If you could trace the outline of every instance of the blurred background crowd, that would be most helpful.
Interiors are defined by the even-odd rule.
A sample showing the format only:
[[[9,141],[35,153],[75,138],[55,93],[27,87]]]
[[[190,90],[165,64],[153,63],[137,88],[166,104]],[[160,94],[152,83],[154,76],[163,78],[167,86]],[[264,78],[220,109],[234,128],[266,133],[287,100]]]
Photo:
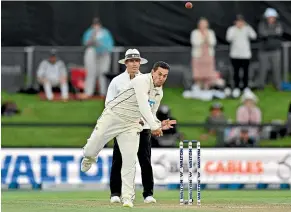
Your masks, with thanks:
[[[79,147],[83,145],[91,129],[103,108],[108,85],[112,79],[126,69],[117,63],[127,49],[131,47],[137,48],[145,58],[149,60],[149,66],[142,66],[141,73],[147,73],[154,62],[161,60],[168,62],[172,68],[169,78],[164,90],[165,96],[157,115],[162,120],[168,118],[177,119],[178,125],[159,138],[152,137],[153,147],[174,147],[180,139],[200,139],[203,146],[232,147],[251,147],[266,146],[291,147],[291,85],[290,81],[291,67],[291,4],[287,2],[193,2],[193,9],[186,9],[183,1],[176,2],[2,2],[2,62],[1,66],[2,86],[2,146],[25,146],[32,147],[53,146]],[[44,122],[51,125],[41,127]],[[65,9],[67,14],[62,14]]]

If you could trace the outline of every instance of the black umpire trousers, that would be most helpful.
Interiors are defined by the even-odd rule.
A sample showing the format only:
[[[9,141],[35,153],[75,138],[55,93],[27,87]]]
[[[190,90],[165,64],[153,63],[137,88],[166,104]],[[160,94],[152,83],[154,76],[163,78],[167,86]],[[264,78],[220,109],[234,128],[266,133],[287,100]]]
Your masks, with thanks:
[[[231,59],[232,64],[234,73],[234,84],[235,88],[239,88],[240,82],[240,75],[239,77],[240,72],[240,68],[244,69],[243,70],[243,89],[247,88],[248,86],[249,71],[249,67],[250,59]]]
[[[140,134],[140,140],[138,154],[138,158],[141,168],[141,172],[142,182],[144,190],[143,193],[143,197],[145,198],[148,196],[152,196],[153,194],[153,185],[154,187],[153,173],[151,163],[151,133],[150,129],[144,129]],[[122,156],[117,142],[115,138],[114,141],[113,158],[110,179],[110,183],[111,197],[114,196],[121,196],[121,191],[122,183],[121,178]]]

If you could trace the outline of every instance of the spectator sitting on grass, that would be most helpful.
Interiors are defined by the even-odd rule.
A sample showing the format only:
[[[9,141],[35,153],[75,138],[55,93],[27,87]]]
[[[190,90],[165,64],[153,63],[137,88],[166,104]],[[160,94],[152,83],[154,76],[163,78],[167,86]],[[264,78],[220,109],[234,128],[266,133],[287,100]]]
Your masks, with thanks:
[[[261,115],[261,111],[259,107],[257,107],[258,98],[256,96],[252,91],[248,91],[243,94],[241,98],[241,102],[243,103],[237,110],[236,116],[236,120],[238,124],[261,124],[262,119]],[[259,139],[259,128],[257,127],[248,127],[248,136],[257,140]],[[237,137],[240,133],[240,127],[233,128],[230,134],[230,139],[234,138],[232,137]]]
[[[208,126],[211,125],[216,125],[225,124],[227,123],[227,119],[224,114],[223,112],[223,108],[222,104],[218,103],[213,103],[210,108],[210,113],[205,122],[206,126],[207,133],[200,136],[203,141],[207,139],[209,135],[216,135],[218,131],[220,131],[217,127],[218,126]],[[223,129],[221,129],[221,131],[222,133],[223,131]]]

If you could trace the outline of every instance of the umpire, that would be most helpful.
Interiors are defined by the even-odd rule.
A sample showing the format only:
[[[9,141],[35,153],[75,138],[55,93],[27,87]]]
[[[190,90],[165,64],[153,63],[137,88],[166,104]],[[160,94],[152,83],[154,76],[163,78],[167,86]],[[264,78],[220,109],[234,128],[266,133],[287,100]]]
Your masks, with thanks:
[[[154,187],[153,173],[151,163],[151,131],[148,125],[142,123],[144,128],[140,135],[140,140],[138,153],[138,157],[141,168],[142,183],[144,188],[143,196],[145,203],[156,203],[156,201],[153,197],[153,185]],[[125,58],[119,61],[118,63],[125,64],[126,68],[125,72],[124,72],[113,79],[109,85],[105,103],[106,104],[117,96],[119,92],[129,84],[131,79],[140,74],[139,69],[141,64],[147,63],[146,59],[140,57],[140,52],[136,49],[128,49],[125,54]],[[114,145],[112,166],[110,180],[111,199],[110,200],[111,203],[119,203],[120,201],[122,183],[121,178],[122,156],[116,139],[114,139]]]

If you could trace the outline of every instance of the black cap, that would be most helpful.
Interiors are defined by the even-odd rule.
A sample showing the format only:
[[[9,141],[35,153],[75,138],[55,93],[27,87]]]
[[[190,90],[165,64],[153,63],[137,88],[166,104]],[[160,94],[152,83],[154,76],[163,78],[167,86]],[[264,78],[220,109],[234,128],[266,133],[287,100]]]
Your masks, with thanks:
[[[245,20],[243,15],[239,14],[237,15],[236,16],[236,20],[243,21]]]
[[[55,49],[51,49],[50,52],[50,56],[56,56],[57,54],[57,50]]]
[[[92,24],[94,25],[99,24],[101,24],[101,22],[99,18],[98,17],[94,17],[96,18],[93,18]]]

